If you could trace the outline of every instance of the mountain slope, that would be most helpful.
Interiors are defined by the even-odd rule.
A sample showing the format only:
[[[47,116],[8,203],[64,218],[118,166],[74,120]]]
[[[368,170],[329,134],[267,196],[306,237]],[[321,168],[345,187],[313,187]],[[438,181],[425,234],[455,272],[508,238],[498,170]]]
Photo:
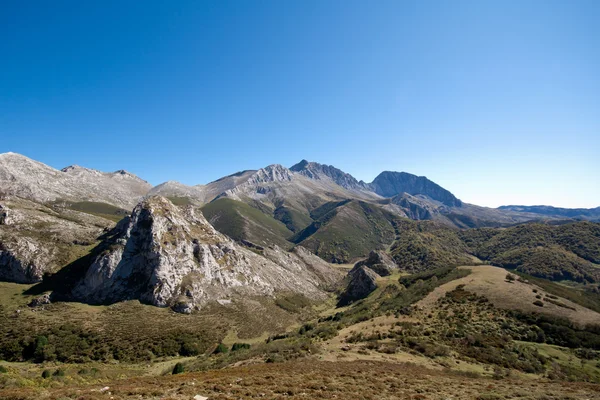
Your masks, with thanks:
[[[257,171],[254,170],[247,170],[229,175],[204,185],[187,186],[179,182],[173,181],[165,182],[154,187],[147,194],[151,196],[156,195],[171,198],[185,198],[194,204],[201,205],[205,204],[213,200],[225,191],[232,189],[243,183]]]
[[[462,241],[457,230],[433,221],[413,221],[406,219],[398,219],[396,223],[397,236],[390,249],[390,254],[400,269],[410,272],[417,272],[450,266],[471,265],[478,262],[469,255],[467,246]]]
[[[329,203],[316,210],[313,216],[317,218],[315,222],[293,236],[290,240],[307,248],[327,261],[339,263],[345,263],[368,254],[372,250],[385,248],[394,240],[394,228],[393,223],[394,215],[375,205],[361,201],[353,200],[334,203]]]
[[[53,207],[41,205],[32,201],[19,198],[14,198],[1,201],[0,209],[5,217],[0,220],[0,280],[24,283],[40,282],[44,274],[55,272],[88,252],[93,245],[98,243],[98,237],[115,224],[109,220],[85,213],[59,207]]]
[[[116,206],[129,208],[134,205],[151,189],[151,185],[134,175],[122,170],[111,173],[102,172],[77,166],[67,167],[60,171],[16,153],[2,153],[0,157],[0,191],[6,195],[13,195],[43,203],[60,200],[78,202],[85,201],[102,202]]]
[[[554,280],[568,280],[580,282],[600,282],[600,224],[589,222],[575,222],[557,226],[534,223],[519,225],[514,227],[498,230],[494,229],[483,229],[469,230],[461,232],[462,239],[469,247],[473,254],[496,265],[517,270],[534,276]]]
[[[261,246],[268,246],[273,243],[284,248],[291,248],[291,243],[286,240],[293,234],[284,224],[258,209],[240,201],[227,198],[220,198],[206,205],[202,208],[202,212],[212,226],[220,232],[237,241],[245,240]]]

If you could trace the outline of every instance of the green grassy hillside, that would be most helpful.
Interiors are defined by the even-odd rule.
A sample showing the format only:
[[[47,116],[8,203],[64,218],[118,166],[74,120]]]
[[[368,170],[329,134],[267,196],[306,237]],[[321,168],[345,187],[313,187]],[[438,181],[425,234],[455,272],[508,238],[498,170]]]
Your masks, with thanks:
[[[129,214],[129,211],[106,203],[98,202],[83,201],[79,202],[60,202],[68,208],[74,210],[101,217],[117,222],[125,216]]]
[[[276,244],[284,248],[289,248],[293,245],[287,240],[293,233],[287,228],[285,224],[249,205],[239,201],[225,198],[221,198],[206,205],[202,208],[202,212],[210,223],[219,231],[227,235],[235,240],[247,240],[259,245],[263,245]]]
[[[276,208],[274,212],[274,218],[281,222],[285,224],[288,229],[293,232],[297,232],[305,228],[313,222],[313,218],[312,220],[311,217],[291,208],[282,205]]]
[[[355,258],[367,255],[371,250],[386,248],[394,239],[393,215],[375,205],[359,201],[329,203],[312,214],[320,218],[306,228],[294,235],[291,240],[309,249],[327,261],[339,263],[346,263]]]

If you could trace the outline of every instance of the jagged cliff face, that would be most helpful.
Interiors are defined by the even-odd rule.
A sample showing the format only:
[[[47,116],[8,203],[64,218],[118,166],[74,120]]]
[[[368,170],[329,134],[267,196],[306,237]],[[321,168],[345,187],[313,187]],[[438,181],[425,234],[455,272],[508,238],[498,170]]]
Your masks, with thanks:
[[[268,249],[265,257],[239,246],[213,228],[200,213],[196,213],[192,207],[181,209],[162,197],[152,197],[137,205],[131,216],[121,221],[106,241],[98,249],[99,254],[94,258],[85,275],[72,291],[74,299],[92,303],[107,303],[130,299],[135,299],[158,306],[171,306],[180,311],[187,312],[210,301],[228,301],[251,295],[272,296],[279,292],[299,293],[313,299],[323,299],[330,284],[340,278],[337,271],[323,264],[313,265],[303,260],[302,256],[288,253],[278,248]]]
[[[310,162],[303,160],[290,168],[291,171],[297,172],[309,178],[319,180],[330,179],[338,185],[346,189],[363,191],[369,189],[368,185],[355,179],[353,176],[340,170],[331,165],[326,165],[314,162]]]

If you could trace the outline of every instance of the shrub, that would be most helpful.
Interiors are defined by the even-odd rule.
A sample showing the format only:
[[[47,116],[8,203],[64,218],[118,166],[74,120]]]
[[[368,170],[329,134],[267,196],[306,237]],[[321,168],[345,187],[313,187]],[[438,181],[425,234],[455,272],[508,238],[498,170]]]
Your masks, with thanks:
[[[172,373],[173,375],[183,373],[185,369],[183,364],[181,362],[177,362],[172,371]]]
[[[1,365],[0,366],[0,373],[7,373],[8,371],[9,370],[5,367]]]
[[[542,301],[538,300],[537,300],[533,302],[533,304],[539,307],[543,307],[544,305],[544,303]]]
[[[42,378],[46,379],[50,377],[51,377],[52,374],[51,374],[50,370],[47,370],[47,369],[42,372]]]
[[[251,345],[247,343],[234,343],[231,349],[232,352],[239,350],[246,349],[250,349]]]
[[[228,352],[228,347],[222,343],[220,343],[215,349],[213,353],[215,354],[219,354],[223,353],[223,354]]]
[[[57,377],[61,377],[65,376],[65,374],[64,370],[60,369],[57,369],[53,374],[53,376]]]

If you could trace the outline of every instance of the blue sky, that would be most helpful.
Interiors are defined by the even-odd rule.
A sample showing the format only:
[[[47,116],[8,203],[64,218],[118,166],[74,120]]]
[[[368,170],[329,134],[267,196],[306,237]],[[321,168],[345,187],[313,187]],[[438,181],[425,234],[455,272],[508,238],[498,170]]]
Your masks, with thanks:
[[[205,183],[235,171],[279,163],[290,166],[303,158],[334,165],[368,182],[383,170],[405,171],[429,177],[469,203],[491,206],[506,204],[547,204],[570,207],[600,206],[600,2],[596,1],[291,1],[239,1],[41,2],[3,1],[0,6],[0,152],[16,151],[60,169],[72,163],[103,170],[128,169],[154,184],[175,179],[188,184]]]

